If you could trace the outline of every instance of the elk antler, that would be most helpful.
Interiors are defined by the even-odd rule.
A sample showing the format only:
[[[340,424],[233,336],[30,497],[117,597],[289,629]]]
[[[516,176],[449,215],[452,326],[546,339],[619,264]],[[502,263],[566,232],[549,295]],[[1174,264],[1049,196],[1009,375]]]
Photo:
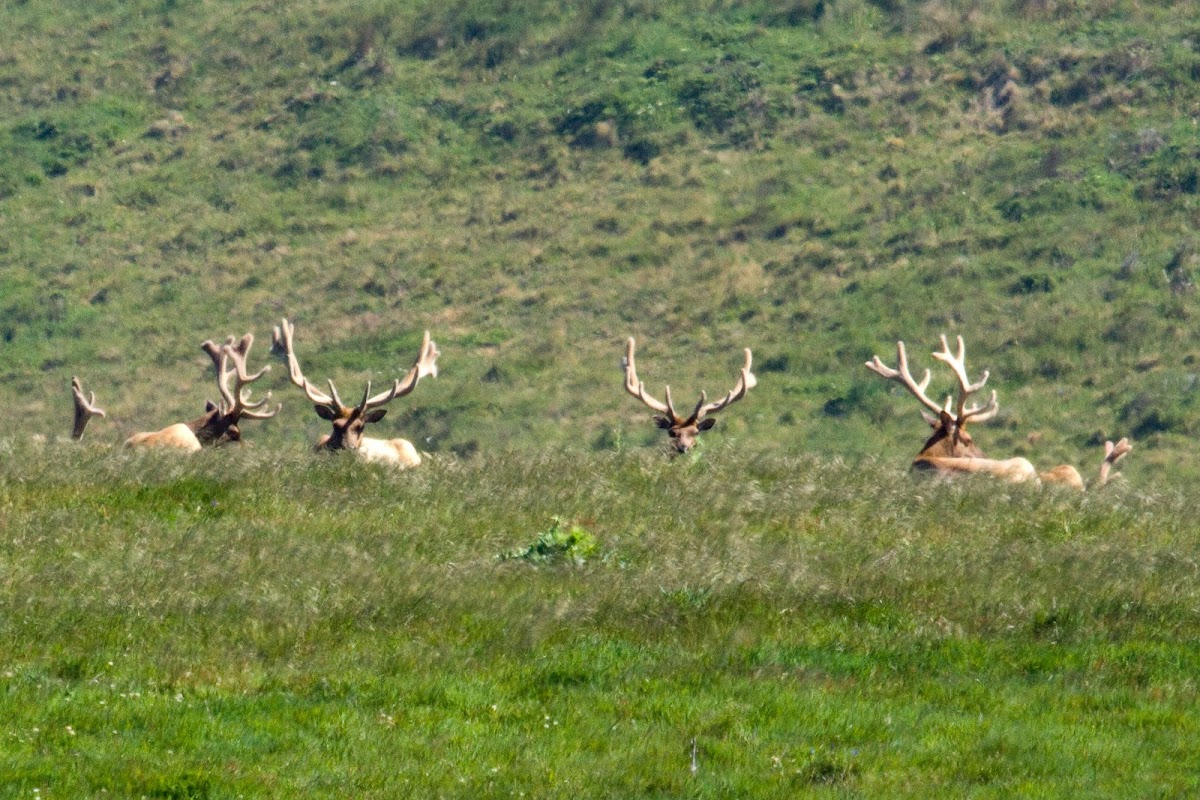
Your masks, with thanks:
[[[1110,441],[1105,441],[1105,456],[1100,469],[1099,484],[1104,485],[1112,478],[1117,477],[1120,473],[1109,474],[1111,467],[1132,450],[1132,445],[1127,438],[1123,438],[1115,444]]]
[[[665,391],[666,402],[660,401],[646,393],[643,382],[639,380],[636,373],[635,358],[635,340],[632,336],[627,339],[627,351],[621,362],[621,366],[625,373],[625,388],[627,392],[637,398],[654,411],[668,416],[672,424],[681,423],[682,419],[677,415],[673,407],[669,385]]]
[[[416,360],[413,366],[404,378],[395,380],[391,389],[368,399],[364,394],[364,401],[361,405],[363,412],[386,404],[396,397],[404,396],[412,391],[422,377],[437,377],[437,366],[436,361],[440,354],[435,342],[430,339],[430,332],[426,330],[423,336],[423,340]],[[369,382],[367,395],[371,386]]]
[[[84,397],[81,383],[78,377],[73,376],[71,384],[74,401],[74,423],[72,435],[72,439],[77,440],[81,439],[85,429],[92,416],[106,417],[106,413],[103,409],[95,405],[95,393],[91,391],[89,399]]]
[[[745,362],[738,381],[734,388],[721,400],[705,404],[705,393],[701,391],[701,400],[689,420],[693,423],[697,422],[709,413],[719,411],[736,401],[742,399],[757,383],[756,376],[751,372],[752,360],[752,353],[750,348],[744,348]]]
[[[993,418],[999,411],[996,393],[993,389],[989,402],[982,406],[973,406],[966,409],[966,402],[970,395],[982,389],[990,374],[986,369],[977,383],[971,383],[965,370],[965,344],[961,335],[957,336],[957,355],[951,354],[946,336],[941,334],[942,351],[933,353],[933,357],[949,365],[957,377],[960,387],[956,416],[957,422],[960,427],[968,421],[982,422]],[[946,407],[947,412],[951,407],[951,401],[948,397]]]
[[[871,361],[866,362],[865,366],[886,379],[897,381],[906,388],[924,405],[936,414],[940,414],[943,410],[942,406],[927,396],[926,391],[931,380],[931,372],[926,368],[923,379],[918,383],[911,374],[908,365],[905,346],[903,341],[897,341],[898,369],[893,369],[884,365],[879,356],[875,355]]]
[[[253,334],[247,333],[235,345],[233,337],[229,337],[224,345],[219,348],[219,356],[215,359],[218,371],[218,386],[222,399],[220,410],[223,415],[235,414],[239,417],[261,420],[275,416],[283,405],[278,403],[273,411],[257,411],[271,400],[271,391],[267,392],[266,396],[257,402],[250,402],[246,393],[250,391],[246,385],[259,379],[271,369],[270,365],[266,365],[260,370],[252,375],[247,371],[246,360],[254,340]],[[213,356],[211,342],[206,342],[201,346]],[[232,375],[235,380],[235,386],[231,390],[228,383]],[[233,363],[233,369],[228,368],[229,361]]]
[[[284,318],[279,326],[273,328],[272,352],[282,357],[287,361],[290,379],[293,384],[303,389],[308,397],[315,405],[328,407],[340,416],[345,407],[337,396],[336,390],[330,380],[331,395],[327,395],[315,388],[302,373],[293,349],[294,325]]]
[[[285,317],[273,331],[272,352],[285,358],[288,364],[290,380],[304,391],[314,404],[328,408],[337,416],[344,416],[350,409],[342,401],[332,380],[328,379],[329,395],[324,394],[314,387],[302,373],[293,349],[294,326]],[[404,378],[395,380],[391,388],[371,398],[369,381],[361,403],[356,407],[360,413],[384,405],[393,399],[407,394],[413,390],[421,378],[437,376],[437,359],[441,353],[431,339],[429,331],[425,331],[418,356],[413,366]]]
[[[965,369],[965,345],[961,336],[957,337],[958,354],[951,353],[946,337],[941,335],[943,351],[933,353],[934,357],[949,365],[958,379],[960,390],[954,422],[960,428],[970,421],[985,421],[995,416],[999,409],[996,394],[993,390],[989,403],[982,406],[965,407],[969,396],[983,387],[990,374],[985,371],[981,380],[975,383],[970,382]],[[949,415],[955,410],[953,398],[948,396],[944,406],[929,398],[926,392],[931,379],[930,371],[926,370],[923,379],[918,383],[912,376],[909,370],[903,341],[897,341],[899,369],[892,369],[883,364],[877,355],[864,365],[884,378],[900,382],[924,405],[940,417],[943,413]],[[936,418],[930,421],[936,423]]]

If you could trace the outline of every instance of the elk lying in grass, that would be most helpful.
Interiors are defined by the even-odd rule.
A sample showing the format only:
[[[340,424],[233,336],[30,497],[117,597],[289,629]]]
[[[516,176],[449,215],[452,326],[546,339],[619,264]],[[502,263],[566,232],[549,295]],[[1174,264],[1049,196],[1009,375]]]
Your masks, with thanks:
[[[241,441],[239,422],[243,419],[269,419],[277,414],[281,405],[272,410],[259,410],[272,398],[269,391],[262,400],[251,402],[248,397],[247,385],[257,380],[270,370],[269,364],[254,374],[248,373],[246,359],[255,337],[248,332],[239,341],[230,336],[222,346],[206,339],[200,346],[212,359],[217,371],[217,384],[221,399],[219,403],[208,401],[203,415],[187,423],[176,423],[158,431],[135,433],[124,444],[130,447],[162,447],[193,451],[209,446]],[[230,387],[231,378],[235,384]]]
[[[625,390],[658,414],[653,418],[658,427],[667,431],[672,446],[677,453],[685,453],[695,445],[698,434],[713,427],[717,421],[707,415],[721,410],[744,397],[757,381],[751,370],[752,354],[749,348],[744,349],[745,360],[738,383],[722,400],[706,403],[706,394],[702,391],[698,402],[691,414],[685,417],[676,412],[673,405],[670,387],[665,388],[665,401],[660,401],[646,393],[643,382],[637,378],[635,362],[635,340],[631,336],[627,341],[626,355],[622,360],[622,367],[625,373]]]
[[[1040,474],[1026,458],[995,459],[986,458],[967,430],[968,423],[984,422],[995,417],[999,409],[995,390],[984,405],[967,405],[969,398],[984,387],[990,374],[985,370],[979,381],[971,383],[965,367],[965,346],[961,336],[957,337],[957,353],[951,353],[947,340],[943,334],[941,351],[933,353],[934,358],[948,365],[957,379],[959,386],[957,402],[950,395],[942,406],[925,394],[932,377],[928,369],[920,383],[911,374],[903,341],[897,341],[898,368],[887,367],[877,355],[865,366],[885,378],[900,383],[932,413],[921,412],[934,431],[912,464],[914,469],[935,471],[942,474],[969,473],[985,473],[1014,482],[1034,481],[1068,485],[1083,491],[1084,481],[1074,466],[1062,465]],[[1117,443],[1107,442],[1098,482],[1102,485],[1115,476],[1110,474],[1111,467],[1133,448],[1126,438]]]
[[[274,329],[272,351],[287,361],[290,380],[305,392],[319,416],[333,424],[332,432],[322,437],[314,447],[319,451],[352,450],[365,459],[404,468],[415,467],[421,463],[421,457],[411,442],[400,438],[385,440],[363,436],[365,426],[383,418],[387,411],[380,407],[412,391],[423,376],[437,377],[436,361],[440,353],[426,330],[415,364],[404,378],[395,380],[390,389],[373,396],[368,382],[361,401],[356,406],[347,406],[341,400],[332,380],[328,380],[329,395],[317,389],[303,375],[293,349],[294,326],[283,318],[281,325]]]

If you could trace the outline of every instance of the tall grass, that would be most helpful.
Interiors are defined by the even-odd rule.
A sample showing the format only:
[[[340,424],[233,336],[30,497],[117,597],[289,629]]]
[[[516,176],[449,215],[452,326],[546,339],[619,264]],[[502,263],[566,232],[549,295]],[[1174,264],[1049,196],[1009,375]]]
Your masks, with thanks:
[[[10,794],[222,796],[238,794],[529,796],[696,795],[820,793],[907,796],[932,791],[999,794],[1194,790],[1195,727],[1196,537],[1186,494],[1169,486],[1153,494],[1123,482],[1088,495],[975,482],[928,483],[882,463],[758,457],[718,446],[693,459],[667,460],[659,452],[496,454],[465,460],[436,457],[417,471],[393,472],[347,459],[248,448],[201,453],[196,458],[9,444],[0,482],[4,527],[0,556],[0,630],[6,747],[0,765]],[[583,564],[499,558],[535,541],[558,517],[592,534],[599,547]]]

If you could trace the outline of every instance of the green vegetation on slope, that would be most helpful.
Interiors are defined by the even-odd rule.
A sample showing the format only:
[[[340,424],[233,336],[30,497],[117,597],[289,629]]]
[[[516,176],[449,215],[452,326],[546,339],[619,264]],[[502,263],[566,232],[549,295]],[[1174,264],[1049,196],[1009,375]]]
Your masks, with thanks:
[[[66,430],[69,375],[79,373],[110,409],[109,438],[195,416],[211,388],[199,341],[295,319],[306,370],[351,384],[401,373],[426,327],[444,349],[442,376],[396,407],[382,427],[461,456],[483,448],[604,448],[619,440],[655,441],[644,412],[620,392],[616,363],[624,336],[640,337],[649,384],[723,392],[743,345],[755,348],[762,380],[749,402],[728,414],[716,432],[760,451],[913,454],[921,431],[912,404],[860,367],[901,337],[923,357],[941,332],[965,334],[974,369],[990,368],[1005,412],[980,438],[988,452],[1090,467],[1102,439],[1131,434],[1140,444],[1128,470],[1147,478],[1165,469],[1196,474],[1195,290],[1200,31],[1188,4],[1153,3],[759,2],[668,3],[322,2],[291,6],[194,2],[7,4],[0,13],[0,216],[9,234],[0,245],[0,400],[47,433]],[[323,426],[276,371],[285,413],[250,434],[265,442],[311,440]]]
[[[1184,796],[1196,793],[1196,541],[1189,482],[1199,473],[1194,339],[1200,28],[1188,3],[807,1],[346,3],[159,2],[7,3],[0,14],[0,399],[13,421],[0,446],[0,796],[449,796]],[[442,346],[441,375],[394,405],[376,435],[408,435],[433,457],[406,474],[304,452],[324,426],[277,368],[268,380],[286,406],[277,419],[245,425],[251,445],[179,459],[112,448],[126,433],[195,417],[214,389],[200,341],[253,330],[261,338],[282,315],[297,322],[297,354],[312,379],[335,378],[346,394],[404,373],[427,327]],[[919,369],[943,332],[966,336],[972,373],[989,368],[1004,411],[978,438],[989,453],[1076,464],[1093,479],[1104,438],[1135,437],[1125,483],[1083,496],[978,482],[922,483],[904,473],[922,433],[913,402],[861,367],[903,337]],[[698,455],[667,462],[645,409],[621,392],[618,359],[627,335],[638,336],[641,377],[689,398],[732,386],[743,346],[755,348],[759,387],[725,415]],[[77,449],[27,439],[68,431],[72,373],[110,410]]]

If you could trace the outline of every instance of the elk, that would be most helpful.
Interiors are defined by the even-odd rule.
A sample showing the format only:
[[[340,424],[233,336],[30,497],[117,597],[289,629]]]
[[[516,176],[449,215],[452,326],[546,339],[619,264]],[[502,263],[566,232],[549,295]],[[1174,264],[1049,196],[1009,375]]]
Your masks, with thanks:
[[[721,410],[744,397],[758,383],[755,375],[751,372],[752,354],[749,348],[744,349],[745,361],[738,381],[725,397],[709,404],[705,392],[701,392],[699,401],[689,416],[683,417],[674,409],[670,387],[665,387],[665,402],[657,400],[645,391],[644,383],[637,378],[635,362],[635,339],[631,336],[627,341],[626,354],[621,362],[625,375],[625,390],[639,400],[658,415],[653,418],[657,426],[667,431],[672,446],[676,453],[685,453],[693,447],[699,434],[712,428],[717,420],[707,416]]]
[[[247,385],[257,380],[270,370],[269,364],[254,374],[249,373],[246,366],[246,358],[253,343],[254,336],[248,332],[239,341],[230,336],[222,346],[206,339],[200,346],[212,359],[217,371],[217,383],[221,402],[206,401],[205,414],[189,422],[173,424],[159,431],[135,433],[126,440],[126,447],[165,447],[190,451],[242,440],[239,422],[243,419],[268,419],[276,415],[282,406],[278,403],[274,410],[259,410],[272,398],[269,391],[261,401],[249,402]],[[230,387],[231,378],[235,385]]]
[[[887,367],[877,355],[864,365],[885,379],[897,381],[928,410],[921,413],[933,431],[912,464],[913,469],[934,471],[944,475],[960,473],[984,473],[1015,482],[1031,481],[1066,485],[1081,490],[1085,489],[1082,477],[1072,465],[1062,465],[1040,474],[1026,458],[997,459],[987,458],[967,430],[968,423],[984,422],[995,417],[999,410],[996,392],[992,391],[987,403],[967,405],[971,396],[983,389],[990,373],[985,370],[978,381],[971,383],[965,365],[965,346],[962,336],[957,336],[957,352],[951,352],[946,336],[941,335],[942,350],[932,354],[934,358],[948,365],[957,379],[959,390],[957,401],[950,395],[942,406],[926,394],[932,376],[928,368],[920,382],[914,379],[909,368],[904,342],[897,341],[897,368]],[[1116,443],[1106,442],[1099,480],[1101,486],[1116,475],[1110,475],[1111,467],[1133,448],[1126,438]]]
[[[90,420],[93,416],[106,417],[106,411],[95,404],[95,392],[91,392],[89,398],[84,396],[81,382],[77,376],[72,376],[71,386],[74,402],[74,423],[71,438],[77,441],[81,439]]]
[[[294,327],[285,317],[280,326],[274,327],[272,351],[287,361],[291,381],[306,393],[318,416],[332,423],[332,432],[321,437],[313,448],[317,451],[351,450],[366,460],[395,466],[402,469],[419,466],[421,457],[411,442],[400,438],[386,440],[363,436],[365,426],[383,418],[387,410],[382,407],[394,399],[411,393],[423,376],[437,377],[437,359],[440,353],[426,330],[415,364],[403,379],[396,379],[390,389],[372,396],[369,380],[360,402],[354,406],[346,406],[339,396],[332,379],[328,380],[329,394],[324,393],[313,386],[303,374],[294,352]]]

